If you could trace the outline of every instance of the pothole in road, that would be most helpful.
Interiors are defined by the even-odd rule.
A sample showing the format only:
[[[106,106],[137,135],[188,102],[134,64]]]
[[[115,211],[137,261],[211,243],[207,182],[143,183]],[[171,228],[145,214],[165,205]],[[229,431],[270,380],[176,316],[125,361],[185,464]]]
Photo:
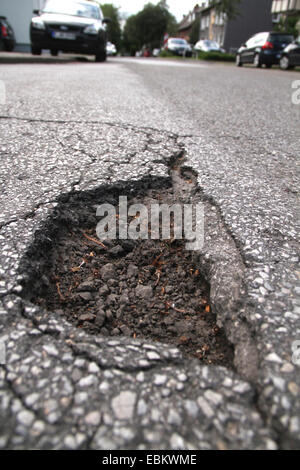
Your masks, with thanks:
[[[184,240],[111,240],[101,243],[96,234],[97,219],[95,206],[107,202],[117,207],[120,194],[127,194],[120,190],[116,192],[104,190],[100,194],[87,196],[83,202],[79,196],[72,196],[72,200],[58,207],[55,214],[47,223],[47,227],[36,236],[36,241],[27,257],[27,270],[29,276],[24,289],[26,299],[49,311],[55,312],[88,333],[105,336],[125,336],[175,345],[184,355],[199,359],[202,363],[222,365],[231,368],[233,363],[233,349],[222,328],[218,327],[210,303],[210,288],[199,269],[195,252],[186,250]],[[142,203],[147,206],[154,201],[174,203],[173,189],[167,189],[165,180],[162,189],[140,189],[133,189],[134,197],[128,197],[128,205]]]

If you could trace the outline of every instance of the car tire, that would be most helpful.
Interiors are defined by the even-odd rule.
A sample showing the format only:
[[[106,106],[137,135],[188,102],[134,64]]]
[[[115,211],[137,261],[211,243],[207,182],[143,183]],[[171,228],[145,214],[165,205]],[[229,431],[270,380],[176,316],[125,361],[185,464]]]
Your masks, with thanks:
[[[40,48],[33,46],[31,46],[31,51],[32,55],[41,55],[42,51]]]
[[[285,55],[281,57],[280,62],[280,68],[283,70],[287,70],[292,68],[290,64],[290,60],[288,56]]]
[[[243,65],[243,63],[242,63],[240,54],[237,54],[236,57],[236,66],[238,67],[242,67]]]
[[[272,68],[272,64],[268,64],[270,63],[266,64],[265,63],[265,67],[269,69]]]
[[[55,57],[58,56],[58,51],[56,50],[51,50],[50,53],[51,51],[51,56]]]
[[[107,57],[106,49],[104,48],[99,48],[99,49],[96,54],[95,59],[96,62],[105,62]]]
[[[253,63],[256,68],[260,68],[262,64],[261,61],[260,56],[257,52],[254,57]]]

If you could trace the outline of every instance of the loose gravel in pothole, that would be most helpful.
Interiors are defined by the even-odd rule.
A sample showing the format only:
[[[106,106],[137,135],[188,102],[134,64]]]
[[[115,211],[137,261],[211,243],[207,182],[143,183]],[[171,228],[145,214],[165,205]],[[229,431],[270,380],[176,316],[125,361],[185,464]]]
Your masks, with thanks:
[[[97,237],[95,230],[96,224],[92,227],[72,227],[62,232],[49,254],[50,263],[48,267],[47,277],[50,281],[39,296],[29,300],[49,310],[57,312],[78,327],[92,334],[100,334],[104,336],[117,336],[121,335],[175,345],[186,355],[198,358],[203,363],[233,367],[233,350],[222,329],[218,327],[209,302],[209,287],[198,269],[194,252],[185,250],[185,243],[181,240],[125,240],[105,241],[103,246]]]

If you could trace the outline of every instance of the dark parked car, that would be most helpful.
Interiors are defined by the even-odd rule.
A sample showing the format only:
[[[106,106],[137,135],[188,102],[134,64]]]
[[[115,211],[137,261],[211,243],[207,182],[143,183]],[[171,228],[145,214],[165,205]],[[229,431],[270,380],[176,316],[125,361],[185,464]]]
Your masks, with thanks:
[[[280,65],[281,69],[285,70],[293,68],[296,66],[300,66],[300,37],[292,43],[287,46],[283,51],[280,60]]]
[[[292,34],[273,32],[262,32],[264,33],[259,33],[250,38],[238,51],[236,57],[236,65],[241,66],[246,63],[251,63],[255,65],[255,67],[260,67],[263,65],[270,67],[274,64],[278,64],[283,50],[289,44],[295,39]]]
[[[15,37],[14,32],[11,26],[5,16],[0,16],[0,45],[7,51],[11,51],[14,49],[15,45]]]
[[[33,11],[38,15],[32,18],[30,29],[31,45],[32,54],[36,55],[40,55],[43,49],[50,49],[52,55],[56,56],[59,51],[64,52],[86,54],[95,56],[97,62],[101,62],[106,60],[106,44],[107,40],[106,27],[105,23],[109,23],[110,19],[104,17],[99,4],[90,1],[72,0],[48,0],[45,5],[42,11]]]

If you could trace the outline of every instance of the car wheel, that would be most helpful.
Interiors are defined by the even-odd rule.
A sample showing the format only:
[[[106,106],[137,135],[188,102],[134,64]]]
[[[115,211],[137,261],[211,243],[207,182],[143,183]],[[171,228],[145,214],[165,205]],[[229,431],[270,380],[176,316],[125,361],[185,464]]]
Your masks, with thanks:
[[[58,56],[58,51],[56,50],[51,50],[51,56],[55,57]]]
[[[262,64],[261,63],[260,55],[258,54],[259,53],[255,54],[253,63],[256,68],[260,68]]]
[[[99,49],[96,54],[95,59],[96,62],[102,62],[106,61],[107,54],[106,53],[106,49],[100,48]]]
[[[272,64],[265,64],[265,67],[268,68],[272,68]]]
[[[242,63],[240,54],[237,54],[236,59],[236,66],[241,67],[243,66],[243,63]]]
[[[40,48],[33,46],[31,46],[31,51],[32,55],[41,55],[42,51]]]
[[[282,58],[281,56],[280,63],[280,68],[283,70],[288,70],[290,67],[291,69],[290,60],[288,56],[283,56]]]

